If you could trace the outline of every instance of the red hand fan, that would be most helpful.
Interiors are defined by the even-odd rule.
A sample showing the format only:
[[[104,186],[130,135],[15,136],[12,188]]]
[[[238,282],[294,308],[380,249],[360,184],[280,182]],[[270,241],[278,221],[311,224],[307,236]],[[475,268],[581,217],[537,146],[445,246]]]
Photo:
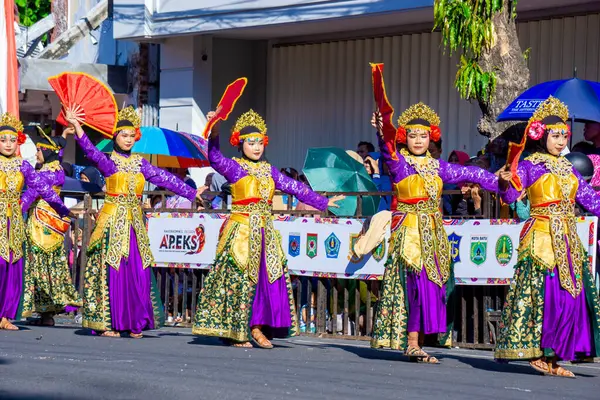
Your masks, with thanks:
[[[382,120],[382,129],[383,139],[393,159],[397,161],[396,146],[396,129],[393,124],[392,119],[394,112],[394,110],[389,101],[386,94],[383,72],[384,64],[380,63],[371,63],[373,91],[376,109],[381,114]]]
[[[104,84],[95,78],[84,73],[70,72],[66,72],[48,79],[49,83],[55,91],[63,106],[63,107],[56,121],[65,126],[69,126],[64,114],[65,109],[72,109],[78,105],[83,114],[82,122],[86,125],[103,134],[108,138],[112,138],[113,132],[117,121],[118,107],[115,99],[110,89]]]
[[[216,109],[216,114],[206,125],[202,135],[203,138],[207,139],[213,126],[220,120],[226,120],[233,109],[237,101],[242,95],[247,83],[247,78],[243,77],[236,80],[228,85]]]

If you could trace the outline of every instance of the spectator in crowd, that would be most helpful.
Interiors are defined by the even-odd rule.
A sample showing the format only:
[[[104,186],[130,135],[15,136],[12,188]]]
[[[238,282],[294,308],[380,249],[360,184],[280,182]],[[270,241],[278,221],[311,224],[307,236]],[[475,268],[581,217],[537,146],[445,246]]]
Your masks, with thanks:
[[[317,209],[311,206],[301,202],[297,202],[296,210],[305,211],[318,211]],[[310,184],[309,184],[308,180],[304,174],[303,174],[299,176],[298,180],[303,183],[310,188]],[[311,214],[307,212],[306,216],[311,216]]]
[[[481,188],[476,184],[469,183],[462,186],[461,189],[462,197],[453,210],[452,215],[461,216],[482,216],[482,195]],[[476,166],[482,168],[483,163],[478,158],[473,158],[464,164],[464,166]]]
[[[194,180],[189,176],[189,172],[187,168],[169,168],[170,172],[179,178],[192,188],[197,189],[197,186]]]
[[[440,141],[430,141],[430,143],[428,149],[429,152],[434,159],[440,159],[442,154],[442,139],[438,140]]]
[[[509,205],[512,212],[512,217],[518,219],[522,221],[529,219],[530,215],[530,203],[526,195],[526,191],[523,191],[517,201]]]
[[[460,194],[456,194],[452,195],[448,194],[442,197],[443,205],[443,211],[445,215],[452,215],[459,203],[463,200],[463,196]],[[448,162],[454,164],[464,165],[468,162],[470,158],[468,154],[461,151],[453,150],[448,158]],[[456,185],[452,184],[444,184],[443,190],[457,190],[460,188]]]
[[[66,177],[73,177],[73,165],[67,162],[62,162],[61,165],[64,171]]]
[[[285,194],[273,196],[273,210],[281,211],[290,209],[290,199],[289,195]],[[295,180],[298,180],[299,176],[298,171],[293,168],[289,167],[287,168],[281,168],[280,172],[286,176]],[[298,200],[293,196],[291,196],[291,210],[295,210],[297,206]]]
[[[584,139],[592,143],[595,149],[593,154],[600,154],[600,123],[596,122],[587,122],[584,127]]]
[[[489,164],[488,171],[496,173],[495,172],[501,169],[506,163],[506,158],[508,150],[508,143],[503,137],[499,137],[491,141],[490,141],[486,147],[485,156],[486,154]]]
[[[287,176],[295,180],[298,180],[299,176],[299,174],[297,170],[293,168],[289,167],[285,168],[283,168],[279,171],[285,174]]]
[[[365,168],[375,184],[379,192],[392,192],[392,184],[391,179],[389,176],[389,171],[386,163],[383,163],[379,152],[371,152],[364,160]],[[390,210],[391,206],[392,198],[391,196],[382,196],[379,205],[377,212],[385,210]]]
[[[227,197],[230,193],[230,185],[227,181],[223,176],[216,172],[212,174],[210,185],[208,186],[210,192],[221,193],[220,195],[208,195],[208,198],[211,203],[210,206],[213,209],[223,209],[227,204]]]
[[[357,147],[357,151],[356,151],[359,156],[364,159],[365,158],[371,153],[375,152],[375,148],[373,144],[370,142],[362,141],[360,142],[359,142]]]
[[[591,143],[585,141],[581,141],[572,146],[571,151],[572,152],[577,152],[582,153],[586,155],[594,154],[596,150],[596,147]]]
[[[101,175],[98,169],[92,166],[89,166],[84,168],[80,174],[80,181],[94,184],[102,188],[103,192],[105,190],[104,183]]]

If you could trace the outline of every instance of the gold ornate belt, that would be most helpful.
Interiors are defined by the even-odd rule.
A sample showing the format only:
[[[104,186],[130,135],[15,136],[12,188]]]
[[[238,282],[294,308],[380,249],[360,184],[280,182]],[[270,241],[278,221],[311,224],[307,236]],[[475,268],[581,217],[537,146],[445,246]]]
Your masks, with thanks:
[[[444,229],[441,211],[436,200],[431,198],[414,204],[403,203],[399,201],[396,209],[401,212],[416,214],[418,221],[418,225],[420,238],[421,254],[421,258],[429,280],[441,287],[448,279],[450,275],[450,249],[448,239]],[[433,227],[431,223],[433,218]]]
[[[258,282],[259,271],[262,256],[263,230],[264,229],[264,245],[266,260],[266,266],[270,284],[274,282],[282,276],[283,270],[282,261],[278,249],[279,241],[278,236],[273,224],[272,207],[268,201],[262,200],[257,202],[243,205],[239,204],[232,204],[232,214],[231,219],[245,224],[247,219],[250,230],[249,235],[249,250],[248,271],[249,277],[254,283]]]
[[[577,231],[576,220],[574,212],[574,204],[565,202],[561,202],[542,207],[532,207],[530,213],[533,218],[540,217],[549,220],[550,228],[550,233],[557,269],[558,269],[561,286],[575,298],[581,293],[583,287],[582,280],[582,272],[584,255]],[[571,265],[573,270],[574,280],[571,272]]]
[[[439,207],[435,206],[434,202],[427,200],[422,200],[414,204],[405,203],[398,201],[397,206],[397,211],[405,212],[410,213],[419,213],[434,214],[440,211]]]

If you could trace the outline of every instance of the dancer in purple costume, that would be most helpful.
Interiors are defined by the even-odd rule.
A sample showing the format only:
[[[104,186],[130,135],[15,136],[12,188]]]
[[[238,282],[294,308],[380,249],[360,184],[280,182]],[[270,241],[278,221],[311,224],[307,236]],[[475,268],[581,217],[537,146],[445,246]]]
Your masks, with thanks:
[[[566,158],[560,155],[568,143],[571,133],[567,123],[569,116],[567,106],[555,98],[551,97],[541,104],[530,119],[525,133],[529,142],[535,147],[535,151],[517,166],[515,177],[507,167],[500,175],[499,185],[508,189],[502,199],[507,203],[513,203],[518,197],[522,190],[526,190],[531,206],[530,217],[523,226],[518,252],[518,261],[504,308],[495,355],[498,360],[529,360],[532,368],[546,375],[566,377],[575,377],[572,372],[558,365],[559,360],[571,361],[581,357],[597,356],[600,348],[600,305],[597,291],[586,252],[577,233],[575,201],[595,215],[600,217],[600,198],[590,185],[586,183]]]
[[[19,330],[9,321],[16,318],[21,300],[22,294],[24,269],[23,268],[24,243],[26,242],[26,234],[20,205],[22,190],[24,184],[33,189],[62,217],[68,215],[69,211],[60,200],[59,196],[54,192],[49,184],[35,172],[33,167],[21,158],[15,155],[20,145],[26,142],[22,123],[13,115],[6,113],[0,117],[0,329],[9,330]]]
[[[381,153],[389,169],[398,206],[393,212],[391,224],[392,232],[380,300],[376,314],[371,346],[375,348],[387,348],[404,350],[406,355],[420,362],[435,364],[440,362],[422,349],[424,335],[437,335],[440,343],[446,346],[451,345],[452,311],[454,288],[453,264],[447,235],[444,229],[440,207],[443,183],[458,184],[469,182],[479,184],[484,190],[497,192],[497,176],[479,168],[460,166],[432,158],[428,152],[429,142],[441,140],[439,116],[425,104],[419,103],[410,107],[399,117],[397,131],[391,121],[391,113],[387,114],[386,122],[378,112],[373,117],[372,123],[378,130],[378,137]],[[396,142],[403,147],[397,153]]]
[[[239,118],[233,130],[230,143],[241,151],[243,157],[231,159],[224,157],[219,149],[218,129],[214,127],[209,142],[209,159],[212,167],[231,183],[232,213],[221,229],[215,263],[205,281],[205,285],[199,297],[193,333],[198,335],[215,336],[229,340],[235,347],[252,347],[249,341],[251,337],[260,348],[273,348],[272,344],[263,333],[263,328],[285,329],[290,336],[298,333],[297,320],[290,281],[280,235],[273,227],[272,200],[276,189],[295,196],[302,202],[323,210],[341,200],[342,196],[329,199],[311,191],[306,185],[285,176],[263,159],[264,149],[268,141],[266,124],[258,114],[251,110]],[[209,119],[215,114],[209,113]]]
[[[91,236],[88,252],[88,263],[85,270],[85,280],[83,314],[83,326],[99,332],[108,337],[119,337],[121,332],[128,332],[132,338],[141,338],[143,330],[160,328],[163,318],[163,309],[150,266],[154,260],[142,215],[141,198],[146,180],[193,201],[200,196],[204,188],[197,191],[173,175],[152,165],[142,157],[131,152],[136,141],[140,139],[140,117],[131,106],[120,111],[113,138],[113,153],[108,156],[99,151],[92,143],[81,128],[76,113],[67,111],[67,121],[75,127],[77,141],[87,156],[106,178],[106,195],[105,202],[96,219],[96,226]]]
[[[23,212],[29,212],[29,217],[27,223],[27,247],[24,280],[23,308],[22,317],[28,317],[35,313],[41,314],[41,318],[31,323],[35,325],[54,326],[55,322],[53,316],[58,313],[74,311],[83,304],[81,297],[73,285],[64,244],[66,234],[70,227],[70,221],[66,218],[60,218],[45,201],[41,199],[37,191],[33,188],[28,188],[22,198],[22,206]],[[36,144],[37,148],[38,174],[53,188],[56,193],[60,193],[65,179],[65,174],[59,160],[61,152],[66,145],[66,140],[62,137],[50,137],[40,128],[41,140]],[[69,126],[67,130],[75,128]]]

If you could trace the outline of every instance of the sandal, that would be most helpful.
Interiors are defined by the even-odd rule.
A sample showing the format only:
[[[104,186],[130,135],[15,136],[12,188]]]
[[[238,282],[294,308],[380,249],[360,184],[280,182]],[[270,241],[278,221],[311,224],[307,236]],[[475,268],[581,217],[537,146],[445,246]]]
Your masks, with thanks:
[[[571,378],[575,378],[575,375],[570,371],[560,366],[554,360],[550,363],[546,362],[546,360],[542,358],[530,361],[530,366],[538,372],[542,374],[547,376],[551,376]]]
[[[412,346],[408,346],[405,351],[405,355],[408,356],[410,361],[415,362],[431,364],[440,364],[439,360],[435,356],[431,356],[427,353],[421,348],[416,347]]]
[[[257,328],[253,328],[251,332],[252,337],[255,344],[261,348],[266,349],[272,349],[273,347],[272,343],[268,340],[261,330]]]
[[[102,337],[119,338],[121,337],[120,333],[115,331],[106,331],[99,335]]]
[[[0,321],[0,330],[17,331],[19,330],[19,328],[12,324],[8,319],[4,318]]]
[[[130,332],[130,337],[134,339],[141,339],[143,338],[143,334],[141,333],[137,334],[132,332]]]

